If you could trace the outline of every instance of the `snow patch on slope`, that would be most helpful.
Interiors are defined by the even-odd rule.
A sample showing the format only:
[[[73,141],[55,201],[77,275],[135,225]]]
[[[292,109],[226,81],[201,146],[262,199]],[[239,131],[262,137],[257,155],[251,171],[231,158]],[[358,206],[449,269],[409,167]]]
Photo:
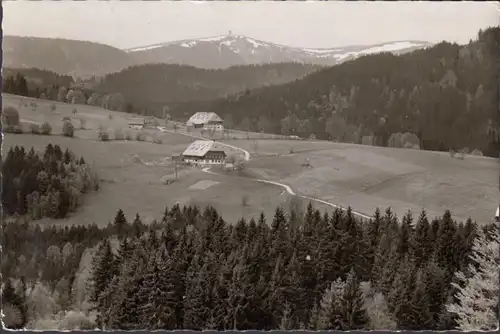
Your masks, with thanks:
[[[368,49],[361,52],[359,53],[366,54],[379,53],[384,52],[388,52],[400,50],[410,48],[412,47],[422,45],[409,42],[396,42],[394,43],[388,44],[380,46],[373,47]]]

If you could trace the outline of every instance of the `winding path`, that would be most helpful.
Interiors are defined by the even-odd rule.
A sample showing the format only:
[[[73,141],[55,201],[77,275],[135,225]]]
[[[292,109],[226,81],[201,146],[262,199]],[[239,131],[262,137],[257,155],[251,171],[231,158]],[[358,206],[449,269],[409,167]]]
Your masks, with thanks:
[[[324,204],[333,208],[345,209],[344,207],[319,199],[308,196],[296,194],[290,186],[285,184],[273,181],[266,180],[260,179],[250,179],[258,182],[265,183],[275,185],[283,188],[289,195],[296,196],[313,201]],[[250,158],[250,154],[247,150],[231,145],[220,142],[216,142],[222,145],[239,151],[244,154],[244,160],[249,162]],[[164,127],[158,127],[159,131],[180,134],[194,138],[198,139],[207,140],[206,138],[199,136],[181,132],[177,132],[165,129]],[[364,219],[371,219],[372,217],[356,211],[352,210],[353,214]],[[202,169],[203,172],[215,175],[227,176],[210,171],[210,167],[206,167]]]
[[[347,209],[343,207],[323,200],[308,196],[296,194],[290,186],[278,182],[260,179],[249,179],[258,182],[270,184],[282,187],[289,194],[293,196],[297,196],[306,199],[327,205],[333,208]],[[352,210],[352,213],[356,216],[360,217],[364,219],[371,219],[372,217],[363,213]],[[215,175],[228,176],[221,174],[210,171],[210,167],[206,167],[202,169],[203,172]]]

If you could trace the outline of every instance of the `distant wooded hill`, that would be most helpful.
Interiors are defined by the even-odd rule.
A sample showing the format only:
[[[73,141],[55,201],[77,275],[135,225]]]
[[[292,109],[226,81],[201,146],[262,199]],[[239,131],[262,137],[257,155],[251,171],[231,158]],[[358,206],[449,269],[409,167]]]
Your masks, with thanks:
[[[107,45],[84,41],[61,39],[12,36],[3,36],[3,66],[11,68],[37,68],[51,71],[62,74],[87,78],[93,76],[99,76],[108,73],[119,71],[126,67],[133,65],[133,61],[129,55],[124,51]]]
[[[131,67],[117,73],[109,74],[102,79],[100,84],[96,86],[95,90],[101,93],[120,92],[124,97],[126,101],[138,106],[161,108],[165,104],[174,102],[203,101],[226,97],[233,94],[258,87],[281,84],[296,80],[320,68],[320,66],[291,63],[277,64],[237,66],[226,69],[213,70],[203,69],[183,65],[151,64]]]

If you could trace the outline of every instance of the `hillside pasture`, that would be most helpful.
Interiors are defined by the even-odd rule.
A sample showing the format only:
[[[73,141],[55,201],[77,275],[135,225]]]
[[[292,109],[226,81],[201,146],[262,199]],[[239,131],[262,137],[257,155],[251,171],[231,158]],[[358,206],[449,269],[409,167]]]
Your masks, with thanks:
[[[288,197],[280,187],[256,182],[252,180],[238,179],[228,176],[205,173],[201,169],[187,166],[179,167],[177,181],[175,177],[174,166],[170,157],[181,153],[193,139],[186,136],[164,133],[165,142],[161,145],[143,142],[129,141],[117,141],[103,142],[58,136],[41,136],[29,134],[6,134],[4,138],[4,151],[15,145],[42,150],[50,143],[59,145],[63,150],[67,148],[79,156],[83,156],[87,163],[93,165],[102,181],[100,190],[85,197],[83,206],[73,215],[63,220],[42,220],[41,223],[52,223],[64,225],[97,223],[100,227],[111,221],[119,208],[123,209],[128,218],[132,220],[137,211],[146,222],[161,218],[166,205],[170,207],[178,202],[182,205],[211,205],[221,212],[228,221],[233,222],[242,217],[257,217],[262,210],[271,218],[276,206],[287,202]],[[249,199],[247,205],[242,205],[242,198],[246,195]],[[199,187],[200,183],[212,183],[205,189]],[[164,179],[174,180],[170,185],[165,184]]]
[[[321,199],[343,206],[352,206],[355,210],[369,214],[373,213],[376,207],[383,209],[390,207],[401,217],[409,208],[417,214],[424,208],[431,217],[443,214],[446,209],[450,210],[456,219],[464,220],[469,217],[479,222],[490,222],[495,208],[498,204],[498,163],[495,159],[466,155],[464,160],[452,159],[447,152],[436,152],[324,142],[302,141],[293,142],[257,140],[258,151],[247,164],[246,171],[256,177],[280,182],[290,186],[299,194]],[[226,143],[252,151],[252,141],[226,141]],[[292,146],[295,153],[289,153]],[[309,167],[303,166],[307,162]]]
[[[390,206],[400,216],[410,209],[418,213],[423,207],[430,216],[442,215],[445,209],[449,209],[457,219],[464,220],[470,216],[477,221],[489,222],[498,201],[498,166],[496,160],[467,154],[463,160],[451,158],[448,152],[433,152],[410,149],[387,148],[330,142],[326,141],[247,139],[236,140],[220,140],[225,143],[248,150],[253,157],[246,165],[246,172],[254,177],[283,183],[291,186],[296,193],[320,199],[343,206],[351,206],[357,211],[370,214],[378,207],[383,209]],[[177,133],[158,131],[154,129],[142,130],[149,142],[127,141],[98,142],[97,128],[101,127],[109,131],[111,137],[118,128],[134,138],[138,131],[128,128],[128,122],[142,117],[119,112],[110,111],[97,107],[57,103],[55,112],[51,110],[52,101],[34,100],[39,105],[35,110],[27,104],[20,107],[20,99],[27,102],[32,99],[4,94],[4,102],[18,108],[23,122],[43,123],[47,121],[52,125],[54,136],[6,135],[6,146],[24,143],[26,147],[37,146],[41,150],[48,142],[57,143],[94,162],[103,179],[111,179],[107,186],[112,190],[101,192],[102,196],[112,195],[115,202],[103,211],[102,217],[110,218],[106,211],[114,211],[118,205],[125,211],[149,212],[155,218],[157,206],[165,206],[163,191],[173,195],[168,198],[184,198],[187,202],[200,200],[200,204],[208,203],[225,210],[235,217],[252,213],[256,215],[260,212],[259,205],[266,211],[267,202],[263,200],[247,207],[227,204],[239,202],[244,194],[239,182],[226,175],[225,182],[200,192],[197,196],[186,190],[193,184],[184,184],[178,189],[177,181],[165,189],[159,180],[169,171],[165,166],[152,167],[150,160],[167,158],[179,154],[195,139],[185,134],[196,135],[193,131],[187,133],[183,127],[177,123]],[[57,135],[61,133],[63,117],[85,117],[88,130],[80,130],[75,119],[75,139],[63,138]],[[223,197],[214,195],[218,189],[232,189],[242,192],[235,195],[229,193]],[[278,187],[259,183],[258,188],[267,187],[281,191]],[[135,205],[131,198],[136,199],[130,192],[140,194]],[[150,144],[153,138],[160,139],[162,144]],[[147,209],[149,203],[155,203],[155,209]],[[166,127],[171,131],[174,123],[170,122]],[[256,194],[259,190],[251,190],[247,194]],[[98,199],[106,206],[105,197]],[[78,111],[76,116],[71,112],[75,107]],[[95,218],[81,218],[86,222]],[[147,161],[139,166],[137,161]],[[206,173],[199,177],[209,177]]]

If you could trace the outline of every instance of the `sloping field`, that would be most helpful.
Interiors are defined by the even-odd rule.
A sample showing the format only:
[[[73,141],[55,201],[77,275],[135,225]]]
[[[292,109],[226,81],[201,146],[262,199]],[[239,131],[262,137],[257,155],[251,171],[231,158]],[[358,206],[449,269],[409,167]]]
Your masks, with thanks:
[[[248,150],[253,157],[247,164],[247,170],[257,178],[276,181],[291,186],[296,193],[321,199],[342,206],[352,206],[355,210],[368,214],[372,214],[376,207],[383,209],[390,206],[400,216],[410,209],[418,213],[423,208],[432,216],[441,215],[448,208],[457,219],[463,220],[470,217],[479,222],[489,222],[499,200],[498,185],[498,160],[467,155],[464,160],[453,159],[447,153],[377,147],[316,141],[276,140],[223,140],[228,144]],[[97,141],[97,128],[124,129],[129,121],[137,116],[95,107],[56,103],[56,111],[50,108],[53,102],[30,99],[4,94],[4,103],[13,105],[19,109],[23,121],[40,123],[47,121],[52,125],[54,134],[60,134],[63,116],[72,117],[76,130],[74,140],[58,136],[6,135],[4,149],[16,144],[42,149],[49,142],[67,147],[90,162],[94,161],[100,175],[106,182],[94,203],[81,210],[92,210],[99,212],[76,217],[83,222],[112,217],[118,206],[131,215],[138,211],[156,218],[166,204],[182,200],[186,203],[209,204],[219,207],[227,218],[256,215],[262,210],[272,212],[277,204],[286,201],[279,187],[249,181],[246,190],[240,183],[241,179],[235,180],[230,177],[210,175],[200,172],[182,172],[181,180],[169,186],[162,185],[160,179],[174,170],[168,159],[172,154],[180,154],[194,139],[184,135],[167,132],[151,131],[151,135],[162,139],[163,145],[131,141],[114,141],[105,143]],[[204,190],[188,190],[195,182],[218,177],[225,181]],[[80,118],[85,118],[87,130],[78,130]],[[250,198],[248,206],[241,205],[242,198],[246,193]],[[35,110],[29,106],[29,101],[35,101],[39,106]],[[271,197],[260,196],[261,192],[270,191]],[[75,107],[78,111],[75,116],[72,112]]]
[[[180,171],[178,180],[168,185],[163,184],[162,178],[174,178],[174,166],[170,159],[171,154],[180,154],[193,139],[184,136],[166,133],[163,144],[117,141],[103,142],[58,136],[42,136],[27,134],[17,135],[5,134],[3,149],[7,150],[14,145],[21,145],[28,149],[33,147],[37,150],[43,150],[48,143],[60,145],[62,149],[68,148],[79,156],[83,156],[87,162],[93,164],[102,181],[100,190],[85,197],[83,206],[71,217],[61,220],[46,220],[41,222],[61,224],[89,224],[94,222],[102,226],[113,220],[114,216],[119,208],[123,209],[128,218],[132,220],[138,211],[145,222],[161,218],[166,205],[170,207],[176,203],[184,204],[211,205],[218,209],[229,222],[233,222],[242,217],[256,217],[264,210],[270,221],[277,205],[286,203],[288,199],[280,187],[260,183],[249,180],[220,175],[212,175],[195,168],[186,168]],[[207,183],[212,185],[204,189],[197,185]],[[243,199],[244,195],[248,196],[247,204],[243,205]]]
[[[442,215],[446,209],[450,210],[456,219],[464,220],[470,217],[479,222],[490,222],[499,199],[498,182],[499,165],[496,159],[468,156],[461,160],[451,158],[448,153],[364,146],[360,145],[302,141],[271,141],[263,140],[258,142],[258,149],[247,166],[248,171],[259,177],[277,181],[289,185],[299,194],[315,197],[343,206],[350,205],[357,210],[366,213],[372,213],[376,207],[385,208],[390,206],[398,215],[402,215],[409,209],[418,213],[423,208],[432,216]],[[252,147],[256,144],[245,140],[225,141],[226,143],[253,151]],[[307,160],[312,167],[302,166]]]

